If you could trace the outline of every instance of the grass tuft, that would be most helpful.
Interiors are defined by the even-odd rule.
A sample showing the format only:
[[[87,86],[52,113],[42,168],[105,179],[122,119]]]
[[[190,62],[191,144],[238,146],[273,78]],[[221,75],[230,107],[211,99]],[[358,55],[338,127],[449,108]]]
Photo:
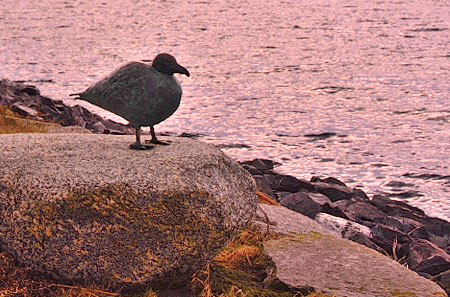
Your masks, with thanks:
[[[257,194],[259,199],[259,203],[263,203],[264,204],[280,206],[281,205],[277,202],[267,194],[263,192],[259,191],[256,191]]]
[[[263,251],[263,241],[277,238],[281,236],[270,232],[263,233],[255,228],[250,228],[238,235],[204,270],[196,272],[190,285],[195,296],[204,297],[328,297],[335,296],[312,292],[306,292],[290,288],[275,277],[275,265]],[[94,287],[88,288],[56,283],[25,268],[16,266],[12,257],[5,252],[0,252],[0,297],[134,297],[158,297],[158,293],[151,290],[135,292],[131,295],[118,292],[113,292]]]
[[[4,106],[0,106],[0,134],[6,134],[29,133],[48,133],[50,128],[57,126],[57,124],[41,121],[37,121],[28,119],[21,116],[15,113],[10,109]]]
[[[233,268],[242,267],[246,265],[252,265],[252,260],[256,258],[260,253],[259,247],[245,245],[237,247],[236,249],[229,249],[223,252],[216,257],[215,261],[220,264],[224,267],[229,268]]]
[[[300,297],[304,296],[313,297],[329,297],[333,296],[320,293],[302,291],[290,288],[275,277],[275,266],[268,256],[263,253],[263,241],[278,238],[279,235],[268,232],[263,233],[258,230],[250,228],[243,232],[230,243],[212,262],[204,271],[197,272],[193,280],[192,285],[198,296],[205,297]]]

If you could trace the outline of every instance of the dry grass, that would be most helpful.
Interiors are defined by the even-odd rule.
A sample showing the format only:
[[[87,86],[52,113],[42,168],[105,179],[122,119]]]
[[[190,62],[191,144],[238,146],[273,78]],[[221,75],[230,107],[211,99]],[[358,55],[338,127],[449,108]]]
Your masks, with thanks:
[[[280,204],[274,200],[268,195],[267,194],[260,191],[255,192],[257,193],[259,199],[259,203],[261,203],[271,205],[275,205],[280,206]]]
[[[279,237],[268,232],[262,233],[258,230],[248,229],[235,238],[204,270],[196,273],[191,284],[192,289],[196,296],[205,297],[301,297],[305,296],[312,297],[332,297],[332,296],[319,293],[303,293],[291,289],[276,279],[270,278],[266,271],[270,271],[273,264],[269,258],[263,252],[263,241]],[[111,292],[97,288],[88,288],[56,283],[44,278],[40,275],[35,274],[29,269],[16,266],[12,257],[4,252],[0,252],[0,297],[132,297],[158,297],[158,293],[151,290],[144,292],[137,292],[132,295],[128,295],[117,292]]]
[[[268,235],[264,235],[259,232],[251,230],[247,230],[242,233],[225,248],[214,260],[215,263],[220,266],[229,269],[246,267],[247,265],[252,266],[252,261],[254,261],[262,252],[260,244],[265,240]]]
[[[241,266],[246,266],[242,264],[252,265],[252,259],[256,258],[260,254],[260,250],[254,246],[243,245],[238,247],[235,249],[229,249],[221,253],[215,260],[215,262],[227,268],[235,268]]]
[[[191,284],[196,296],[205,297],[298,297],[306,296],[311,297],[330,297],[332,296],[319,293],[313,293],[306,295],[291,290],[278,284],[263,284],[266,271],[271,262],[263,252],[262,243],[265,240],[278,237],[269,233],[262,234],[261,232],[249,229],[245,231],[232,241],[213,261],[205,270],[197,272]],[[116,292],[111,292],[95,288],[88,288],[55,283],[36,274],[26,268],[16,266],[12,257],[4,252],[0,252],[0,297],[125,297],[129,296],[138,297],[158,297],[158,294],[151,290],[131,295],[127,295]]]
[[[58,296],[65,297],[105,297],[110,296],[115,297],[120,296],[119,294],[98,289],[94,289],[86,288],[78,286],[73,286],[58,284],[54,284],[54,286],[58,292]]]
[[[190,283],[195,287],[201,289],[199,296],[200,297],[214,297],[213,291],[211,285],[211,269],[209,264],[208,264],[205,270],[197,272],[193,278],[192,282]]]
[[[86,288],[79,286],[73,286],[55,283],[48,280],[37,274],[33,273],[30,269],[16,266],[12,257],[8,254],[4,252],[0,252],[0,297],[121,297],[120,293],[110,292],[94,288]],[[145,297],[158,297],[154,296],[149,295]]]
[[[0,106],[0,134],[5,134],[28,133],[45,133],[49,132],[49,129],[59,126],[58,124],[41,121],[37,121],[28,119],[16,114],[8,108]]]
[[[144,297],[158,297],[157,293],[155,293],[155,292],[151,290],[147,292],[143,295],[141,296]]]
[[[194,277],[192,284],[194,290],[197,289],[198,296],[205,297],[307,297],[332,297],[335,295],[328,295],[320,293],[307,293],[294,290],[289,288],[283,283],[267,274],[273,266],[273,264],[267,255],[263,254],[263,241],[276,238],[280,236],[273,233],[267,232],[263,233],[258,230],[248,229],[242,233],[231,242],[213,261],[204,271],[199,271]]]

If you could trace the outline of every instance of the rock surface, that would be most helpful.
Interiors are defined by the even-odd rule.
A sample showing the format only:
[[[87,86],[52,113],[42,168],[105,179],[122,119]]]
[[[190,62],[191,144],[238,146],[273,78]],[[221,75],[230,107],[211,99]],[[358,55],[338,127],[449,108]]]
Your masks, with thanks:
[[[329,199],[328,197],[322,194],[309,192],[303,190],[286,196],[280,200],[280,204],[290,209],[300,213],[314,219],[317,214],[323,212],[332,213],[333,215],[346,217],[346,215],[338,208],[333,207],[333,203]]]
[[[421,273],[425,273],[431,275],[439,274],[443,272],[450,271],[450,256],[444,251],[434,244],[426,240],[420,239],[414,239],[407,244],[403,246],[399,253],[400,256],[407,255],[407,260],[408,266],[415,270]]]
[[[78,282],[84,285],[95,282],[97,286],[113,289],[131,290],[152,284],[157,287],[173,282],[182,284],[190,281],[191,274],[204,266],[241,228],[245,227],[255,213],[257,201],[254,182],[249,174],[234,161],[212,146],[193,140],[181,138],[171,138],[172,144],[168,146],[159,146],[149,151],[135,151],[127,149],[134,136],[113,136],[93,134],[21,134],[17,135],[0,135],[0,228],[1,248],[14,255],[18,263],[61,280]]]
[[[279,206],[260,205],[258,219],[260,226],[263,230],[266,228],[277,233],[285,235],[284,237],[264,242],[265,253],[272,259],[276,268],[275,273],[277,278],[289,287],[307,291],[311,289],[321,292],[334,294],[339,297],[355,297],[430,296],[446,296],[444,290],[431,281],[406,268],[392,259],[359,244],[341,238],[305,216]],[[262,211],[267,217],[269,223],[264,226]]]
[[[433,278],[433,282],[434,281],[440,285],[440,286],[446,290],[447,294],[450,294],[450,270],[446,270],[448,271],[444,272]]]
[[[361,233],[367,237],[369,237],[371,233],[370,228],[360,224],[338,217],[330,215],[326,213],[319,213],[315,216],[315,220],[320,224],[328,229],[335,231],[343,237],[346,238],[358,233]]]
[[[317,291],[327,293],[333,293],[340,297],[361,297],[374,296],[381,297],[404,296],[445,296],[443,289],[431,281],[420,276],[391,259],[362,245],[340,238],[315,232],[269,241],[264,244],[265,250],[277,267],[277,278],[292,288],[312,287]]]
[[[343,237],[366,246],[397,259],[403,264],[411,263],[409,268],[431,279],[437,279],[436,276],[442,274],[442,270],[450,266],[450,223],[441,219],[427,216],[423,211],[404,202],[391,199],[386,196],[375,195],[369,198],[361,189],[351,188],[337,179],[332,177],[322,178],[313,176],[309,182],[295,177],[277,173],[274,168],[272,160],[255,160],[243,162],[247,165],[246,169],[258,180],[260,185],[259,190],[265,192],[285,206],[291,209],[315,219],[325,226],[340,233]],[[318,195],[325,195],[330,200],[314,199]],[[361,225],[366,227],[352,228]],[[330,216],[324,217],[323,212]],[[417,248],[416,243],[421,243]]]
[[[258,226],[280,234],[288,235],[292,233],[303,234],[311,232],[319,232],[323,234],[330,234],[338,236],[337,233],[322,226],[313,220],[305,216],[284,207],[262,204],[258,204],[258,209],[255,217],[253,223]]]

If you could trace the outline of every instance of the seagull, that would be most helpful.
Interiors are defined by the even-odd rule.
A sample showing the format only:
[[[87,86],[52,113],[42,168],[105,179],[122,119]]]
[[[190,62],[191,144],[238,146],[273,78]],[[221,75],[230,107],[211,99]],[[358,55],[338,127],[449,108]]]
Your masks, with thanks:
[[[183,74],[189,77],[190,73],[186,68],[180,65],[172,55],[165,53],[160,53],[154,59],[152,65],[140,62],[130,62],[120,67],[101,80],[91,86],[81,93],[70,94],[69,96],[79,96],[74,99],[81,99],[93,104],[118,115],[129,121],[136,131],[136,141],[130,145],[131,149],[145,150],[154,147],[150,145],[141,144],[141,126],[150,126],[151,135],[152,137],[149,143],[166,145],[169,143],[159,141],[156,137],[154,126],[171,116],[179,107],[182,94],[181,86],[173,74],[176,73]]]

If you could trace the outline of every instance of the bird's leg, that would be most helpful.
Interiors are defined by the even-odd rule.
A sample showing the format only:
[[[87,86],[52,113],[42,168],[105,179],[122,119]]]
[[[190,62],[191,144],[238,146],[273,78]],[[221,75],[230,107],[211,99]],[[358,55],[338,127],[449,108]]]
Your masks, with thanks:
[[[156,144],[165,145],[169,145],[170,142],[164,142],[160,141],[157,139],[155,131],[153,126],[150,126],[150,130],[152,138],[151,139],[149,142],[149,143]]]
[[[146,145],[142,145],[140,140],[141,132],[140,126],[138,126],[135,128],[136,138],[136,142],[130,145],[130,149],[140,150],[144,150],[152,148],[153,146]]]

